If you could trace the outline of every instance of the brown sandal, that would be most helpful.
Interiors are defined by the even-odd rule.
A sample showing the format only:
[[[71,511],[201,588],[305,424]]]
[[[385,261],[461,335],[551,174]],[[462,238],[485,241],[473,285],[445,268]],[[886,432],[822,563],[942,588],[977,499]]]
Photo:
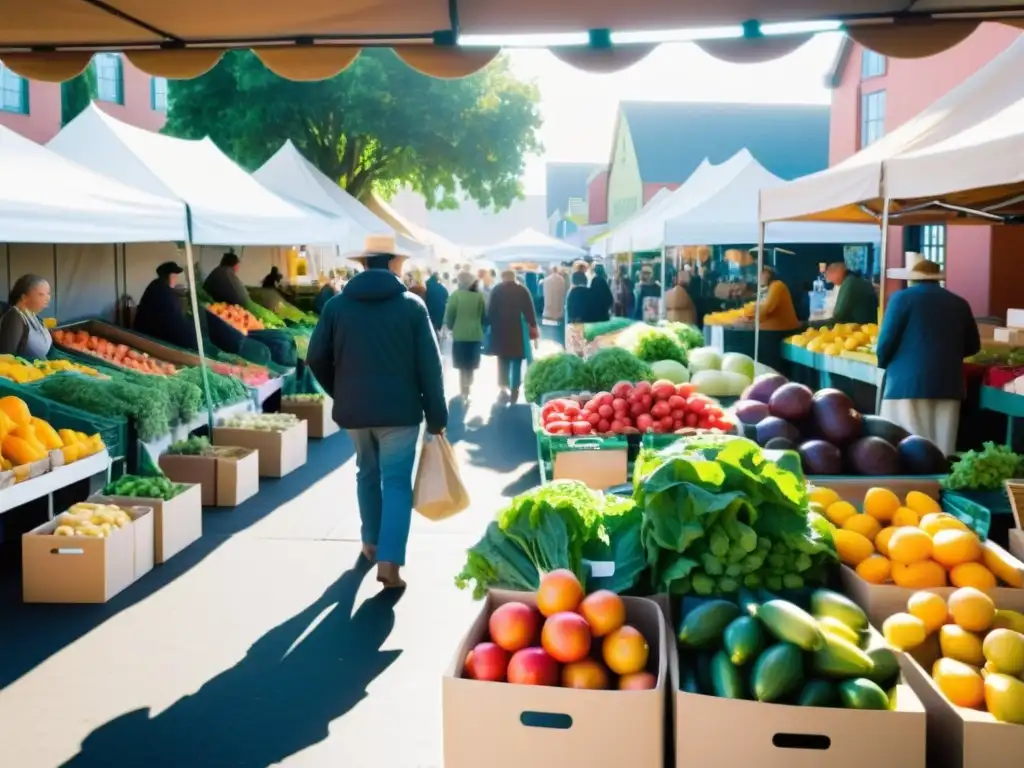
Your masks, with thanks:
[[[377,568],[377,581],[381,583],[385,589],[401,589],[406,587],[406,582],[399,576],[399,566],[393,563],[383,562],[379,562]]]

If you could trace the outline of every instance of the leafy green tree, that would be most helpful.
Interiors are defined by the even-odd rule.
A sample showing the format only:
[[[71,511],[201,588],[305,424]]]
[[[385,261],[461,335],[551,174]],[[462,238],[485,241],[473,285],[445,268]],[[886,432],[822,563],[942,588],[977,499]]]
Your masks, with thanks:
[[[536,85],[515,79],[503,56],[479,73],[457,80],[439,80],[413,70],[388,49],[368,49],[346,70],[332,79],[308,83],[292,82],[269,71],[250,51],[229,52],[211,72],[193,80],[172,83],[166,134],[188,138],[208,137],[242,166],[254,171],[288,139],[317,167],[358,199],[375,190],[388,196],[405,183],[422,194],[430,207],[455,208],[460,189],[484,208],[503,209],[520,197],[525,156],[543,150],[536,133],[541,123]]]
[[[86,109],[97,96],[97,85],[94,67],[90,64],[77,76],[61,84],[61,127],[65,126]]]

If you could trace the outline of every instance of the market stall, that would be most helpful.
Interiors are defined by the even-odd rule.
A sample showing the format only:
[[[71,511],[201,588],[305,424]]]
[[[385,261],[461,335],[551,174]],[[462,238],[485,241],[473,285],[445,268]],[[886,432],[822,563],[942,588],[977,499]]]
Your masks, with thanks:
[[[582,259],[587,256],[587,251],[545,234],[531,228],[527,228],[501,242],[482,248],[476,256],[499,267],[521,264],[540,266],[560,265]]]

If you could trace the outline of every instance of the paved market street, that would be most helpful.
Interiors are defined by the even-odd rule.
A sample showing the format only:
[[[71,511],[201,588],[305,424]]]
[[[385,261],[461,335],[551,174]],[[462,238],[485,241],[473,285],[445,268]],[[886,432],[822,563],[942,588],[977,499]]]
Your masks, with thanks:
[[[206,511],[203,538],[103,606],[22,606],[19,573],[0,568],[0,765],[16,768],[90,767],[165,768],[191,766],[381,768],[427,768],[441,765],[441,676],[477,606],[452,585],[465,549],[479,535],[503,498],[536,484],[535,449],[526,406],[493,412],[493,363],[485,358],[476,400],[465,415],[457,405],[449,429],[474,503],[470,511],[438,525],[414,516],[405,576],[410,586],[398,600],[382,595],[372,573],[358,568],[359,528],[355,499],[355,464],[346,435],[309,443],[309,464],[283,480],[263,480],[260,494],[238,509]]]

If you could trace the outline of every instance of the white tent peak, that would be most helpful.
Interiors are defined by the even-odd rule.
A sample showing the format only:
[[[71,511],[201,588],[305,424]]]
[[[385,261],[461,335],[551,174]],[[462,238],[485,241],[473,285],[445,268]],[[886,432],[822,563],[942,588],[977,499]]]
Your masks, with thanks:
[[[519,261],[533,263],[559,263],[582,258],[587,255],[585,250],[529,227],[505,240],[482,249],[479,256],[496,264]]]
[[[166,136],[125,124],[91,105],[67,125],[47,146],[55,152],[99,172],[156,195],[186,203],[191,211],[193,243],[216,245],[280,245],[333,242],[330,222],[327,218],[288,202],[264,187],[228,157],[210,140],[188,140]]]

